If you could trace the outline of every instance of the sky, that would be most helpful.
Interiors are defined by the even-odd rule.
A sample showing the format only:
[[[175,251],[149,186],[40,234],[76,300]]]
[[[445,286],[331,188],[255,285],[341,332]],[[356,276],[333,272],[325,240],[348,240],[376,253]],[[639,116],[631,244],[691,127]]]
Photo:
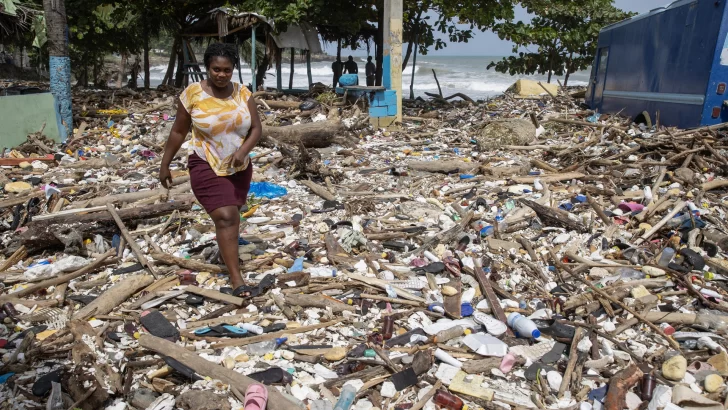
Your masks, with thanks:
[[[482,55],[491,56],[510,55],[512,50],[512,45],[508,41],[500,40],[496,34],[490,31],[482,32],[476,30],[474,34],[474,38],[467,43],[448,43],[446,48],[439,50],[429,50],[428,55],[435,56],[478,56]],[[627,11],[642,13],[670,4],[673,0],[615,0],[614,3],[617,7]],[[520,8],[516,12],[516,20],[528,21],[528,14],[524,9]],[[336,53],[336,44],[324,44],[325,52],[332,54]],[[365,49],[361,51],[353,52],[349,50],[342,50],[342,54],[366,55]]]

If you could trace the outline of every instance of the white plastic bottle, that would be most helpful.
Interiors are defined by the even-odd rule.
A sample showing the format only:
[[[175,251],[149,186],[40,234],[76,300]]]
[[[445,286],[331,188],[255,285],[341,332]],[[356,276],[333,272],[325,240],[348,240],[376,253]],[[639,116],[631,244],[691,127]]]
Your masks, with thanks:
[[[534,322],[518,313],[514,312],[509,315],[507,320],[508,326],[512,328],[515,332],[518,337],[531,338],[539,338],[541,335],[541,333]]]
[[[281,344],[283,343],[288,339],[284,337],[285,338],[278,338],[271,340],[251,344],[247,346],[247,352],[250,354],[261,356],[274,351]]]

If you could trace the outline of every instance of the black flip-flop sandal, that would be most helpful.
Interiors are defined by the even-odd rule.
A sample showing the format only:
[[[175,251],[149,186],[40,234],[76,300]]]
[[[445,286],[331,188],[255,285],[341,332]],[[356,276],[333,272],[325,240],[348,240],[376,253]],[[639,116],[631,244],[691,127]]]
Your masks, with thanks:
[[[248,375],[246,376],[250,378],[266,385],[280,384],[285,385],[292,381],[292,375],[285,370],[279,367],[273,367],[263,371],[254,373]]]
[[[247,297],[245,298],[255,297],[265,293],[272,288],[275,284],[275,275],[269,274],[264,277],[258,284],[254,286],[248,285],[243,285],[237,288],[233,292],[233,296],[240,297]]]
[[[150,310],[143,313],[139,320],[143,327],[152,335],[175,342],[180,339],[180,334],[176,327],[165,317],[158,310]]]

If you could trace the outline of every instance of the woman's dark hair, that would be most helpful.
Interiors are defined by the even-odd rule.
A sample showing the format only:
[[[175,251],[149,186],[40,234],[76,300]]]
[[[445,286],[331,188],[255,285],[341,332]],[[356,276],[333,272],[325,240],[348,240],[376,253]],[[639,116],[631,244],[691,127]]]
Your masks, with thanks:
[[[222,43],[218,42],[209,45],[206,50],[204,54],[204,59],[203,59],[205,67],[209,70],[213,57],[223,57],[229,59],[232,64],[234,68],[238,67],[239,59],[237,48],[234,44],[226,43]]]

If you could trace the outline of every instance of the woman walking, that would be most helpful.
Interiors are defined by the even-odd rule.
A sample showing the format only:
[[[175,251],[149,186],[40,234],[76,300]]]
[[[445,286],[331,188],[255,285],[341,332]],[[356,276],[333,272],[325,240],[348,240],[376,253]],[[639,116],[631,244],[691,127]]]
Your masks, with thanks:
[[[217,240],[221,254],[230,276],[230,280],[236,296],[247,292],[239,267],[238,247],[240,210],[246,203],[254,168],[248,156],[260,139],[262,128],[255,102],[246,86],[231,81],[234,69],[239,61],[236,47],[232,44],[216,43],[208,47],[204,55],[204,64],[207,70],[207,79],[190,85],[180,94],[176,118],[168,139],[162,160],[159,178],[163,186],[170,188],[172,181],[169,167],[191,128],[192,138],[188,161],[191,185],[194,195],[210,216],[215,224]]]

